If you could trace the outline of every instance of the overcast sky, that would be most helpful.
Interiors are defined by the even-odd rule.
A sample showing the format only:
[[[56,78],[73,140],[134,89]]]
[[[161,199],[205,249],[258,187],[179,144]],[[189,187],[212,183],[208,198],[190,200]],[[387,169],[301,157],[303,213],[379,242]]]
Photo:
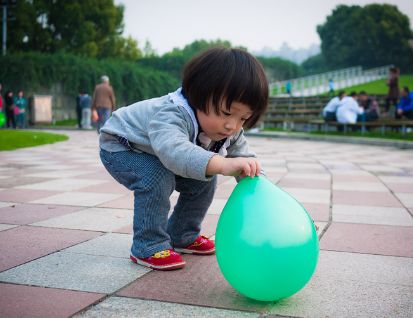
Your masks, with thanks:
[[[228,40],[234,45],[241,45],[246,47],[251,51],[257,51],[266,46],[277,50],[284,41],[294,48],[307,47],[314,43],[319,44],[320,40],[316,31],[316,26],[325,22],[326,18],[338,4],[351,5],[355,4],[362,5],[378,2],[366,0],[282,0],[141,0],[115,0],[116,5],[122,3],[125,7],[124,19],[125,27],[124,36],[130,35],[138,41],[141,48],[147,38],[160,55],[176,47],[182,47],[197,39],[205,39],[210,40],[219,39]],[[409,17],[412,29],[413,17],[413,0],[388,0],[379,2],[397,5],[400,10]]]

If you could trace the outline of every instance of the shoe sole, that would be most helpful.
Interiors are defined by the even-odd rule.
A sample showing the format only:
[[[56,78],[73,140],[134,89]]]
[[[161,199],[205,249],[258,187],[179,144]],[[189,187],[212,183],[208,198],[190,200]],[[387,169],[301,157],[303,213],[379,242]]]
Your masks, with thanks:
[[[130,254],[130,259],[135,263],[143,266],[148,267],[152,269],[164,271],[180,269],[184,268],[186,263],[184,262],[176,263],[168,265],[159,266],[150,264],[150,263],[145,262],[131,255]]]
[[[175,251],[181,253],[187,254],[200,255],[210,255],[215,254],[215,248],[209,250],[203,251],[197,251],[189,249],[181,248],[174,248]]]

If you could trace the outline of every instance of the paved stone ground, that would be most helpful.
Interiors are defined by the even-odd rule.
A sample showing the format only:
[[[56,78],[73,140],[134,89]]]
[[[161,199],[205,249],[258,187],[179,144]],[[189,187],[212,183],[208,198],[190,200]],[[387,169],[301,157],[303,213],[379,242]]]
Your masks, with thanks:
[[[269,178],[301,201],[321,228],[320,255],[318,267],[309,284],[294,296],[276,303],[263,303],[250,300],[236,293],[221,276],[214,256],[199,257],[185,256],[188,265],[184,270],[167,273],[152,271],[131,263],[128,258],[131,239],[133,195],[111,179],[99,162],[96,133],[72,131],[68,142],[0,153],[0,317],[63,317],[76,314],[80,317],[237,317],[413,317],[413,152],[392,148],[280,139],[250,138],[251,146],[259,155]],[[203,225],[203,233],[213,236],[220,212],[235,184],[233,179],[221,177],[216,196]],[[171,200],[176,201],[176,193]]]

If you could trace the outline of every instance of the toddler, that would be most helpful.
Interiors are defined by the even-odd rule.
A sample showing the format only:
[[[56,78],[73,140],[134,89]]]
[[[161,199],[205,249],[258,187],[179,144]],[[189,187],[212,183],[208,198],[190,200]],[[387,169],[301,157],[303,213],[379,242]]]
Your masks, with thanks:
[[[265,111],[268,103],[268,83],[262,66],[252,55],[240,49],[212,48],[191,59],[184,68],[182,87],[166,96],[143,101],[118,109],[100,130],[100,157],[107,170],[118,182],[134,192],[133,240],[130,257],[133,262],[158,270],[169,270],[183,268],[186,264],[180,253],[188,253],[196,255],[209,255],[215,252],[214,243],[200,233],[201,224],[213,199],[218,175],[241,177],[260,175],[260,165],[254,153],[249,151],[247,142],[243,134],[243,127],[251,128]],[[180,195],[169,220],[170,197],[175,189]]]

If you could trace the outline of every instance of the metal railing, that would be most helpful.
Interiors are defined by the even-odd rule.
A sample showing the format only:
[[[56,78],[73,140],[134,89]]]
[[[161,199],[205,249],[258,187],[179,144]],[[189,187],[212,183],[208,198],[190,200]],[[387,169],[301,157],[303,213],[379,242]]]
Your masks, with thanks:
[[[352,67],[334,71],[308,76],[270,83],[270,95],[274,97],[290,96],[301,97],[319,95],[330,91],[331,80],[335,91],[348,87],[373,81],[387,78],[389,69],[393,65],[387,65],[381,67],[365,70],[363,70],[361,66]]]

